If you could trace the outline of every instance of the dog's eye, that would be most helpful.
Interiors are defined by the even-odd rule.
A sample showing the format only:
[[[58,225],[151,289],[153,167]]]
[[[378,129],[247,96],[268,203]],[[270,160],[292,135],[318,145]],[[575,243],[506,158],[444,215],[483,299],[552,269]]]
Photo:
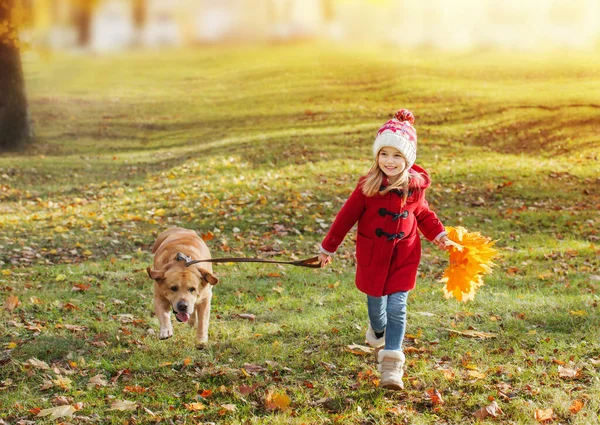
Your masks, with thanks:
[[[189,292],[195,292],[195,288],[189,288]]]
[[[172,292],[177,292],[178,288],[177,286],[173,286],[170,288]]]

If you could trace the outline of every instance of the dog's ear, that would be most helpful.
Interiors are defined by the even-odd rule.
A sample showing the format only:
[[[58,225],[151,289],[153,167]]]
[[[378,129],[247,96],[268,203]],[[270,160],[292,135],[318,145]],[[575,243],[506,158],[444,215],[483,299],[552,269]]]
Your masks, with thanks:
[[[199,268],[199,270],[202,276],[202,279],[212,285],[216,285],[218,282],[218,278],[216,277],[211,273],[205,269],[201,268]]]
[[[160,270],[155,270],[148,266],[146,270],[150,278],[156,281],[158,281],[164,279],[164,271]]]

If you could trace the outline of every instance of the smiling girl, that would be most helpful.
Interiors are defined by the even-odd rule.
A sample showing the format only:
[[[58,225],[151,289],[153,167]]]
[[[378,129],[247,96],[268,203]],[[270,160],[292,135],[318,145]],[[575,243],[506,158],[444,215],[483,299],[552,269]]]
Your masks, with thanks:
[[[379,129],[373,147],[374,163],[366,176],[361,177],[356,188],[337,215],[328,233],[321,244],[319,258],[323,267],[331,262],[331,258],[351,228],[358,222],[356,244],[356,287],[366,295],[369,322],[366,334],[366,342],[380,350],[377,355],[378,368],[381,373],[380,386],[391,389],[401,389],[405,358],[402,347],[406,326],[408,292],[415,287],[417,271],[421,256],[421,243],[417,228],[427,239],[446,250],[447,235],[442,224],[434,212],[430,210],[424,193],[432,182],[426,171],[414,163],[416,159],[417,135],[413,126],[415,119],[413,113],[403,108]]]

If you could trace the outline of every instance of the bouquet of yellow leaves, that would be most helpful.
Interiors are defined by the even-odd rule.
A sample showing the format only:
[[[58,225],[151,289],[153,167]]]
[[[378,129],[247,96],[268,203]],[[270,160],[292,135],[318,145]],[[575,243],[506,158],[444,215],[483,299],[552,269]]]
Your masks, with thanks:
[[[477,232],[470,232],[462,227],[447,227],[449,250],[450,257],[449,264],[439,282],[445,282],[443,289],[446,298],[453,296],[458,300],[465,302],[473,299],[476,291],[483,283],[483,275],[491,273],[491,269],[495,265],[491,260],[499,254],[493,246],[495,242]]]

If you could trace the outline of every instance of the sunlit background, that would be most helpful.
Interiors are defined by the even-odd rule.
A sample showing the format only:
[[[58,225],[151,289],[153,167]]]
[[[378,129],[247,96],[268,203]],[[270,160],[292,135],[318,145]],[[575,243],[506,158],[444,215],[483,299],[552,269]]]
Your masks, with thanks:
[[[544,49],[598,49],[600,45],[600,0],[330,0],[22,0],[26,21],[21,36],[33,45],[55,50],[76,49],[98,52],[107,52],[136,48],[180,47],[198,44],[280,42],[302,40],[325,40],[343,43],[367,43],[406,47],[422,47],[458,50],[492,48],[517,50]]]

